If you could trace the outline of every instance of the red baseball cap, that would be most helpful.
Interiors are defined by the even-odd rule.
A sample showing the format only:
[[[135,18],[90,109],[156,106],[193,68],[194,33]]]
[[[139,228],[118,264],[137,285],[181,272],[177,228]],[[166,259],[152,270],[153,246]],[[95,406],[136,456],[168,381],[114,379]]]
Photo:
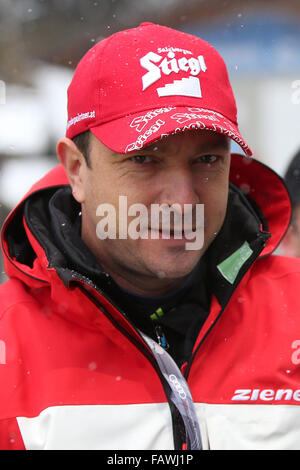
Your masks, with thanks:
[[[66,136],[71,138],[89,129],[104,145],[112,150],[122,154],[138,150],[165,136],[193,129],[202,129],[214,131],[226,135],[238,143],[247,155],[252,155],[252,152],[240,134],[237,122],[237,109],[224,60],[212,46],[198,37],[152,23],[142,23],[139,27],[118,32],[94,45],[83,57],[78,64],[68,90],[68,119]]]

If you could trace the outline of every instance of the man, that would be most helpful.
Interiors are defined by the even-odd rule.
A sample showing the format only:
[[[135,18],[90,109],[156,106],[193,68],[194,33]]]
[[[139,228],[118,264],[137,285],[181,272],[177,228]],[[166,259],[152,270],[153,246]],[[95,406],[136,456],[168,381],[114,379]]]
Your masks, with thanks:
[[[291,256],[300,257],[300,151],[298,151],[292,159],[288,166],[284,176],[284,179],[290,194],[292,205],[292,219],[286,234],[282,241],[281,246],[282,251],[284,255]]]
[[[61,164],[36,184],[7,219],[1,236],[9,281],[1,287],[1,336],[2,354],[0,442],[3,449],[131,449],[140,450],[257,449],[299,449],[300,436],[299,329],[299,261],[272,256],[290,221],[290,201],[283,183],[272,170],[250,158],[251,151],[238,131],[235,103],[224,62],[214,48],[201,39],[158,25],[148,23],[116,34],[95,45],[79,62],[68,91],[68,122],[66,136],[58,142],[57,153]],[[233,138],[248,156],[230,155],[230,143]]]

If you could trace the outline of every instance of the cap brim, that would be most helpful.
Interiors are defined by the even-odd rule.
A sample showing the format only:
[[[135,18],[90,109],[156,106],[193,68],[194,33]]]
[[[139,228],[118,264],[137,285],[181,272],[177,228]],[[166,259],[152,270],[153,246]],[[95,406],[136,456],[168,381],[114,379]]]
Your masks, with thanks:
[[[242,137],[236,124],[231,121],[224,116],[214,111],[201,108],[181,107],[183,106],[170,107],[152,109],[143,111],[113,120],[90,129],[91,131],[102,143],[115,152],[123,154],[139,150],[164,137],[193,129],[208,130],[225,135],[237,143],[242,149],[246,155],[251,156],[252,151]]]

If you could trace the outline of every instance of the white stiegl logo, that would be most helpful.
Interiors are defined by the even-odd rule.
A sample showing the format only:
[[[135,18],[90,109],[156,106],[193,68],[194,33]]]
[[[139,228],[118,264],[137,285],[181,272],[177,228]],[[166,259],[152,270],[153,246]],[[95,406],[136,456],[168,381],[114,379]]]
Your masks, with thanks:
[[[199,55],[197,58],[184,56],[177,59],[174,51],[170,50],[169,51],[166,58],[154,52],[148,53],[140,59],[141,66],[147,70],[147,73],[142,76],[143,91],[156,82],[161,78],[162,74],[167,75],[174,73],[178,74],[181,71],[189,73],[189,77],[178,80],[174,80],[163,87],[159,87],[157,90],[158,96],[171,96],[176,95],[198,97],[202,97],[199,76],[200,72],[206,72],[207,68],[203,55]]]

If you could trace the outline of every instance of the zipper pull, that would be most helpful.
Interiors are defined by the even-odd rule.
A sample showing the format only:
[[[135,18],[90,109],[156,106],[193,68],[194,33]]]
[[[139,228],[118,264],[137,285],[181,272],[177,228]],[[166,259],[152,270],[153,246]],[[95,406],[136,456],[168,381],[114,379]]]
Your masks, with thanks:
[[[161,326],[158,322],[159,321],[159,317],[161,317],[165,314],[160,306],[150,317],[154,324],[154,329],[157,337],[158,343],[160,346],[166,350],[170,347],[167,341]]]
[[[156,336],[157,334],[158,343],[163,349],[167,350],[169,347],[169,345],[163,332],[161,325],[155,325],[155,330]]]

